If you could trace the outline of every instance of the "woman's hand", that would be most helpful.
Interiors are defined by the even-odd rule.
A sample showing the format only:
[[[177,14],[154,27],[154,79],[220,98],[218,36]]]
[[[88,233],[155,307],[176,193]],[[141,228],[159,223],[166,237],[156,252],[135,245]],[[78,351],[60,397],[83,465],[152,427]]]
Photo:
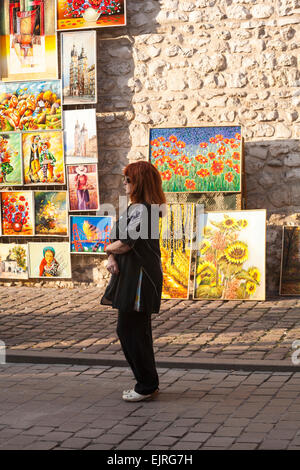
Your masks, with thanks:
[[[119,272],[119,270],[117,262],[115,259],[115,257],[111,254],[110,256],[109,254],[107,266],[108,271],[112,274],[116,274],[116,276]]]

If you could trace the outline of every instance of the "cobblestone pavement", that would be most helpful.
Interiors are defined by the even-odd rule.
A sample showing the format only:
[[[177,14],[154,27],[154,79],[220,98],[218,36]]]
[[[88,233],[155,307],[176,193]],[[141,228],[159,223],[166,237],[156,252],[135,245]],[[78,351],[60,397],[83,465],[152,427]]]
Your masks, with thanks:
[[[32,364],[12,364],[0,365],[1,375],[0,402],[0,450],[17,449],[45,450],[49,449],[156,450],[236,449],[300,449],[300,372],[265,372],[217,371],[173,369],[159,369],[161,393],[152,402],[126,403],[121,400],[121,392],[133,384],[131,371],[127,368],[91,366]]]
[[[153,316],[153,333],[156,358],[201,359],[217,358],[228,359],[257,360],[290,361],[293,340],[300,340],[300,298],[279,297],[263,301],[208,301],[174,300],[163,301],[160,314]],[[55,288],[0,287],[0,340],[4,341],[9,350],[20,351],[42,351],[94,354],[101,358],[123,357],[119,342],[116,336],[116,311],[99,305],[100,291],[96,288],[56,289]]]

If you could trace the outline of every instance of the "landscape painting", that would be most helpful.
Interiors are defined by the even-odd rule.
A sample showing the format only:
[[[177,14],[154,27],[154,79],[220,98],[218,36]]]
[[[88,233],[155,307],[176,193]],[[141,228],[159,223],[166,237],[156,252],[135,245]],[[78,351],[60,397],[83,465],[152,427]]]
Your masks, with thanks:
[[[70,164],[74,163],[74,164],[83,162],[88,163],[96,163],[98,160],[97,135],[96,122],[96,111],[94,107],[93,109],[88,109],[68,110],[63,112],[64,126],[64,146],[66,163]]]
[[[36,235],[53,236],[68,236],[68,230],[67,192],[65,191],[34,191],[35,211],[35,223]]]
[[[280,285],[279,294],[289,296],[296,295],[300,295],[300,227],[294,226],[283,226],[282,233],[282,249],[281,260]]]
[[[1,209],[2,231],[2,236],[34,236],[34,220],[33,199],[33,195],[32,191],[3,191],[1,194]]]
[[[6,134],[0,134],[0,186],[15,186],[23,184],[22,161],[21,134],[17,133],[10,133]]]
[[[29,275],[28,270],[28,244],[23,244],[1,243],[0,246],[0,279],[28,279]]]
[[[99,206],[98,176],[97,164],[87,164],[81,165],[67,165],[68,190],[69,194],[69,211],[85,211],[98,210]]]
[[[71,247],[71,253],[84,254],[105,254],[105,248],[110,242],[110,233],[112,226],[112,217],[98,216],[71,216],[70,219]]]
[[[38,242],[36,243],[29,243],[29,260],[30,258],[29,267],[29,278],[41,278],[47,280],[63,278],[68,279],[72,277],[71,268],[71,264],[69,248],[69,242]]]

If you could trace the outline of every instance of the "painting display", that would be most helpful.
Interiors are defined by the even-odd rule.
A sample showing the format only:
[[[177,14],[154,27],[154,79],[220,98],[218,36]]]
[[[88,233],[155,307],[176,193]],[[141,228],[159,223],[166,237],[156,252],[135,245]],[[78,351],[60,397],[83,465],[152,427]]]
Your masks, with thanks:
[[[189,285],[191,261],[191,247],[194,213],[194,204],[168,204],[167,209],[167,215],[161,219],[160,238],[161,257],[163,273],[163,286],[162,299],[173,299],[177,298],[184,299],[188,298],[189,292]]]
[[[112,225],[112,217],[98,216],[71,216],[70,219],[71,253],[75,253],[80,254],[80,253],[91,254],[105,254],[104,248],[110,243],[109,238]]]
[[[241,192],[241,184],[242,140],[240,126],[213,126],[207,127],[165,128],[150,128],[149,143],[149,160],[159,170],[163,183],[163,191],[168,192]]]
[[[98,210],[99,206],[98,176],[97,168],[97,164],[87,164],[81,165],[67,165],[68,190],[69,192],[69,211],[83,211]]]
[[[249,300],[265,300],[265,262],[266,240],[266,210],[247,210],[242,211],[214,212],[198,214],[197,219],[197,239],[199,249],[196,259],[194,286],[194,298],[200,299]]]
[[[71,30],[89,28],[120,26],[126,25],[126,0],[57,0],[57,30]]]
[[[22,165],[21,135],[18,133],[11,133],[7,134],[0,134],[0,186],[15,186],[23,184]]]
[[[28,279],[29,275],[28,270],[28,246],[25,244],[20,244],[0,243],[0,279]]]
[[[64,146],[66,163],[71,164],[79,163],[83,162],[88,163],[96,163],[98,159],[97,137],[96,122],[96,109],[79,109],[77,110],[68,110],[63,112],[64,128]]]
[[[34,220],[33,199],[33,195],[32,191],[19,191],[15,192],[11,191],[6,192],[4,190],[1,194],[1,209],[2,231],[2,236],[34,236]]]
[[[300,295],[300,227],[294,226],[283,226],[282,235],[282,250],[281,259],[280,282],[279,295]]]
[[[35,211],[35,227],[36,235],[57,236],[67,236],[68,234],[67,196],[67,191],[34,191]]]
[[[55,26],[56,8],[56,4],[55,0],[2,0],[2,6],[1,10],[2,20],[1,42],[0,44],[2,81],[32,80],[36,79],[40,80],[57,78],[57,42]]]
[[[97,98],[96,49],[96,31],[84,31],[79,34],[77,32],[61,33],[61,65],[63,97],[63,104],[78,104],[97,103]]]
[[[29,260],[30,278],[41,278],[48,279],[71,278],[71,264],[69,248],[69,243],[65,242],[49,242],[43,243],[29,243]]]
[[[47,132],[22,133],[23,162],[24,166],[24,185],[65,184],[64,167],[64,156],[63,133],[59,131],[51,131]]]

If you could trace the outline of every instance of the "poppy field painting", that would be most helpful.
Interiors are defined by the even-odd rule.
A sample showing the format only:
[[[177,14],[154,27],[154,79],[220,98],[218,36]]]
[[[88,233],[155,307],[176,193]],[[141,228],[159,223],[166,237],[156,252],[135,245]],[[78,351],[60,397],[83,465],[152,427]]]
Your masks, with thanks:
[[[241,192],[242,142],[241,129],[239,126],[164,128],[150,128],[149,145],[149,160],[158,170],[162,179],[164,192]]]

